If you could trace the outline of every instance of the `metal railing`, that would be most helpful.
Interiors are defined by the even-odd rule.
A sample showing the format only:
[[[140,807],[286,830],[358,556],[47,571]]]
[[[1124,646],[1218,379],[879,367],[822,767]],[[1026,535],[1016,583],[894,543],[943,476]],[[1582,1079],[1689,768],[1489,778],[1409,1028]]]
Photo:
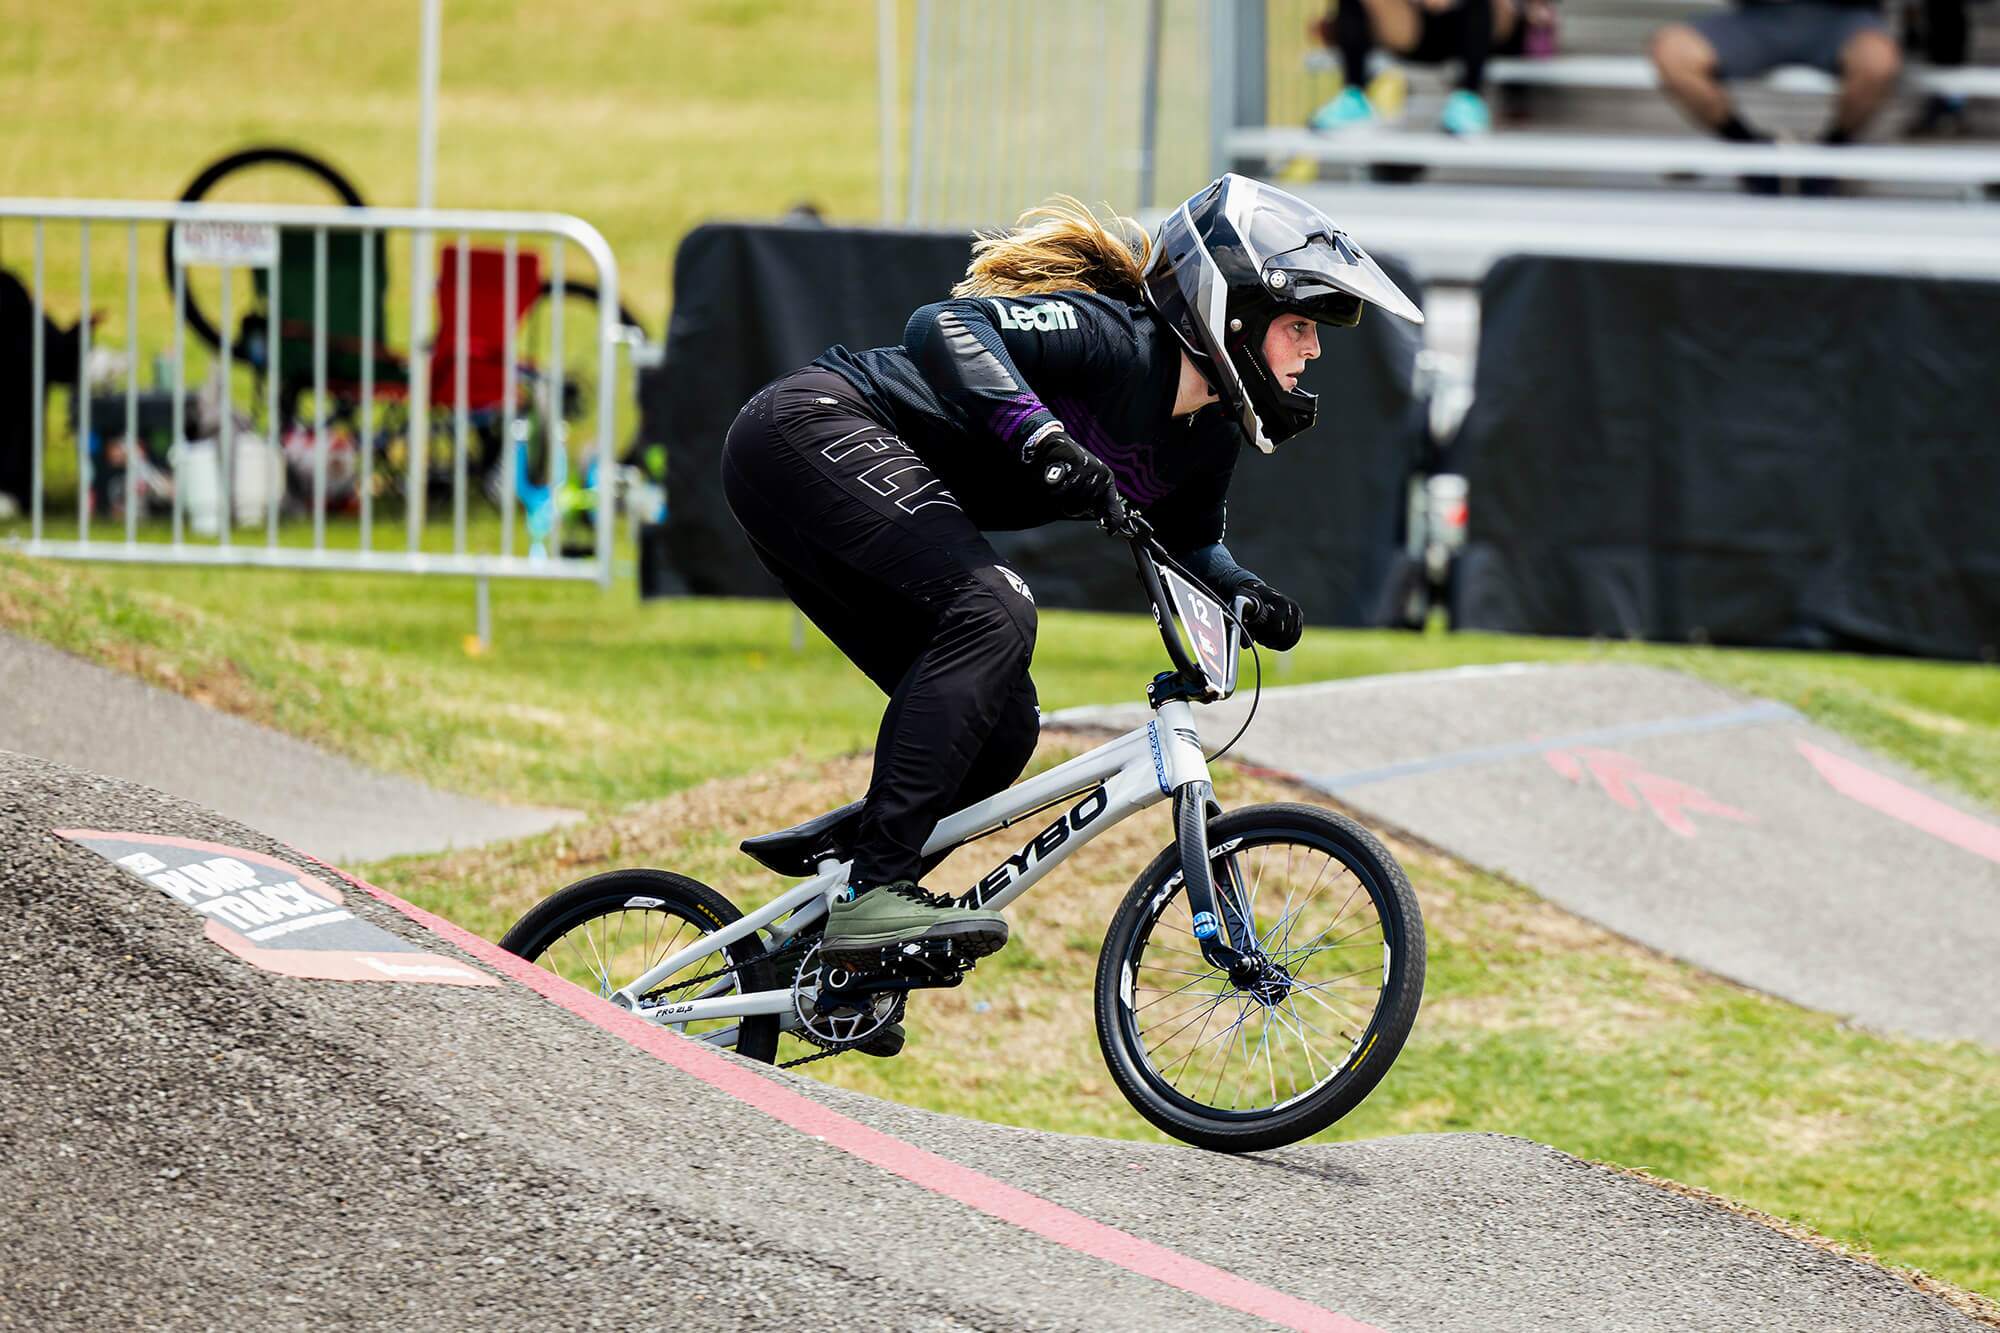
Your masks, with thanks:
[[[0,199],[0,226],[32,232],[32,457],[24,537],[14,532],[14,550],[59,559],[254,566],[472,576],[479,580],[482,638],[487,578],[589,580],[608,585],[612,563],[618,349],[636,334],[620,317],[617,262],[599,231],[573,216],[545,213]],[[76,264],[75,528],[47,504],[56,428],[46,409],[51,354],[47,328],[50,256]],[[123,400],[93,390],[93,257],[102,264],[106,231],[123,257]],[[166,263],[150,305],[169,302],[164,337],[142,325],[140,291],[141,231],[162,233]],[[387,272],[391,241],[428,260],[435,244],[436,291],[396,290]],[[597,303],[589,337],[565,343],[564,307],[572,296]],[[565,507],[590,508],[591,540],[565,549],[560,532]],[[593,484],[581,495],[570,479],[570,421],[592,446],[579,459]],[[205,382],[214,436],[190,439],[195,383]],[[377,512],[401,502],[403,536],[383,542]],[[390,311],[407,306],[407,350],[390,349]],[[141,413],[140,364],[153,349],[156,382]],[[211,322],[193,305],[195,282],[209,289],[217,318]],[[564,353],[587,341],[587,366],[568,377]],[[473,523],[478,492],[498,512]],[[588,263],[572,275],[566,253],[574,247]],[[445,550],[441,532],[447,499],[452,538]],[[213,338],[206,356],[189,343]]]

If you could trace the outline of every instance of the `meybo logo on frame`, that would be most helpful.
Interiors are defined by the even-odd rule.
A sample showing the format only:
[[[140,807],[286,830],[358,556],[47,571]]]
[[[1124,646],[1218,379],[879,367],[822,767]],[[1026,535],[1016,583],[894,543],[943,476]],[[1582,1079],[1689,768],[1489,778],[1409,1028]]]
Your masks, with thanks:
[[[1005,329],[1040,332],[1047,332],[1077,329],[1078,325],[1074,308],[1066,301],[1046,301],[1024,309],[995,299],[992,303],[998,313],[1000,326]]]

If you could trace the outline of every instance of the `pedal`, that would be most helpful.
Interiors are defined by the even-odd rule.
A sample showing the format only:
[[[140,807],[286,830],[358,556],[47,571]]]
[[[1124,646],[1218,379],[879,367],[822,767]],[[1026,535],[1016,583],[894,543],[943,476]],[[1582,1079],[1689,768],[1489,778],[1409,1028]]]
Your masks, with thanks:
[[[904,1047],[906,1035],[901,1023],[890,1023],[855,1045],[854,1049],[859,1053],[878,1058],[888,1058],[897,1055]]]
[[[873,996],[885,992],[954,987],[962,983],[965,974],[977,961],[977,957],[956,948],[950,939],[911,941],[884,951],[867,960],[851,959],[835,966],[821,988],[819,1003],[825,1007],[845,1006],[860,1007]]]

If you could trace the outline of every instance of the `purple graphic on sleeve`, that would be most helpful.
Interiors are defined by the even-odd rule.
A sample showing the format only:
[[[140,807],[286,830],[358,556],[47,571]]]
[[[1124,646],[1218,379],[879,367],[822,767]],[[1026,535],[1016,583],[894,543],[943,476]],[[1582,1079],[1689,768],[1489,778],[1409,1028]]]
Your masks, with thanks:
[[[992,432],[997,438],[1011,443],[1014,435],[1025,421],[1038,412],[1048,410],[1040,400],[1032,396],[1024,396],[1011,399],[995,410],[990,422]]]

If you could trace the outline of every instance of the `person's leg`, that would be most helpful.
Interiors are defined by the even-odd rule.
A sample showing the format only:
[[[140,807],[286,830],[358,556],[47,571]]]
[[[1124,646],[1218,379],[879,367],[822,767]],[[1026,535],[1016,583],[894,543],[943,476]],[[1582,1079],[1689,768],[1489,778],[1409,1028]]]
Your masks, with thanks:
[[[1901,72],[1901,54],[1893,39],[1875,16],[1869,15],[1870,22],[1841,24],[1844,32],[1835,63],[1841,82],[1834,118],[1825,136],[1828,142],[1844,143],[1859,135],[1891,96]]]
[[[978,768],[983,783],[999,765],[981,761],[996,726],[1020,713],[1029,666],[1036,627],[1033,603],[1001,572],[997,555],[943,488],[917,486],[929,473],[912,450],[838,394],[821,396],[794,377],[779,384],[767,429],[740,416],[724,452],[725,497],[766,564],[819,627],[891,697],[879,731],[875,767],[854,853],[856,883],[873,884],[915,878],[923,844]],[[895,499],[921,489],[925,501],[908,511]]]
[[[1493,0],[1463,0],[1448,11],[1424,11],[1422,36],[1415,58],[1446,62],[1457,61],[1461,67],[1458,83],[1443,105],[1440,126],[1446,133],[1462,136],[1481,135],[1491,130],[1491,117],[1482,92],[1485,66],[1492,50],[1494,22]]]
[[[1768,6],[1703,16],[1691,22],[1667,25],[1656,32],[1649,47],[1664,92],[1695,124],[1728,142],[1749,143],[1767,142],[1769,137],[1743,122],[1725,88],[1726,81],[1760,74],[1780,62],[1771,49],[1773,30],[1771,10],[1791,6]],[[1775,175],[1745,175],[1740,183],[1749,193],[1771,195],[1780,193],[1781,183]]]
[[[1327,24],[1342,61],[1345,85],[1337,96],[1315,111],[1308,121],[1313,129],[1338,129],[1371,122],[1375,117],[1375,109],[1367,96],[1369,58],[1377,42],[1392,52],[1405,53],[1417,44],[1421,31],[1417,8],[1410,0],[1340,0]]]
[[[1375,41],[1364,0],[1340,0],[1333,17],[1332,26],[1342,64],[1343,77],[1347,88],[1364,89],[1368,80],[1367,65]]]
[[[1753,142],[1764,138],[1741,121],[1723,82],[1726,77],[1741,77],[1748,69],[1729,74],[1729,65],[1751,66],[1757,62],[1748,58],[1754,39],[1742,12],[1706,16],[1697,22],[1668,24],[1654,33],[1649,50],[1664,93],[1697,126],[1730,141]],[[1724,50],[1735,58],[1725,65]]]
[[[1359,0],[1358,8],[1364,11],[1375,40],[1391,53],[1403,55],[1417,48],[1422,36],[1423,14],[1413,0]]]
[[[1892,95],[1901,67],[1901,52],[1878,14],[1833,5],[1801,4],[1786,7],[1794,35],[1784,54],[1788,60],[1811,65],[1839,76],[1841,85],[1833,116],[1821,140],[1834,146],[1853,142]],[[1801,194],[1825,197],[1841,194],[1841,181],[1831,176],[1813,176],[1800,181]]]
[[[1460,49],[1461,70],[1458,88],[1479,95],[1483,88],[1485,67],[1495,40],[1496,17],[1493,0],[1461,0],[1459,11],[1461,18]]]
[[[961,792],[992,780],[994,770],[979,763],[1004,717],[1018,724],[1020,688],[1028,676],[1036,630],[1035,610],[991,565],[965,575],[942,594],[931,636],[893,692],[878,735],[874,769],[855,851],[854,881],[869,884],[916,878],[924,845],[939,820],[959,806]],[[1027,755],[1002,753],[997,759],[1019,759],[994,789],[1018,775]],[[980,784],[968,783],[977,768]]]

